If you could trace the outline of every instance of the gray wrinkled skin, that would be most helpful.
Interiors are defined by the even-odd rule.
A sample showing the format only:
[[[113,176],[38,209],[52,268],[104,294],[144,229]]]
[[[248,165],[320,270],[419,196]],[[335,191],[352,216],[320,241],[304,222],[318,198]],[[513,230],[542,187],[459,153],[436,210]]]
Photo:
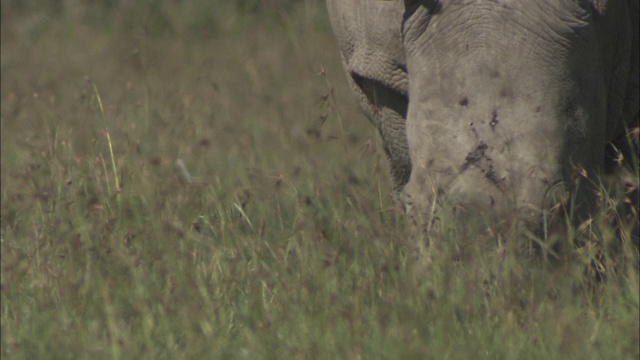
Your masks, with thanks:
[[[390,165],[394,188],[397,192],[408,182],[411,172],[411,164],[405,129],[405,124],[408,102],[408,85],[401,30],[401,22],[404,9],[397,2],[360,0],[328,0],[327,4],[333,29],[339,44],[344,68],[351,88],[359,104],[380,132]]]
[[[527,222],[538,222],[542,213],[570,193],[576,195],[576,208],[588,211],[589,191],[583,186],[574,187],[571,180],[576,169],[584,169],[593,180],[605,170],[605,144],[625,136],[625,128],[638,127],[638,0],[445,0],[437,1],[327,0],[327,7],[352,89],[359,103],[381,133],[391,166],[395,187],[410,214],[426,222],[438,216],[440,209],[451,209],[462,217],[481,218],[496,224],[517,214]]]

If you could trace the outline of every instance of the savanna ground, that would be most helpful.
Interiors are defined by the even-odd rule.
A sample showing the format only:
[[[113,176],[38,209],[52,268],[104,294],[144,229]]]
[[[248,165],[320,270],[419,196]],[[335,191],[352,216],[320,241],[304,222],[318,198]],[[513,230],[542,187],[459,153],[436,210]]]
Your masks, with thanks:
[[[571,251],[568,256],[523,256],[521,239],[462,239],[454,232],[434,246],[435,256],[427,271],[416,263],[404,218],[392,199],[384,156],[375,130],[358,110],[348,90],[322,1],[2,1],[1,33],[1,247],[1,351],[3,359],[81,358],[166,359],[264,358],[373,359],[631,359],[640,356],[638,250],[627,235],[614,237],[612,228],[598,230],[598,240]]]

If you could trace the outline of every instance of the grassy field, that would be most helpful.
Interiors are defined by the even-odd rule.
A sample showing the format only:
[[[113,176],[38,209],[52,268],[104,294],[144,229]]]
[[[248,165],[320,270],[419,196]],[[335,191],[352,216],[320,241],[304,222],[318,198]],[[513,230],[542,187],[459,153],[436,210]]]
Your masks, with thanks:
[[[523,256],[517,239],[484,240],[452,234],[433,247],[433,263],[426,269],[415,260],[405,220],[392,197],[387,165],[375,130],[358,110],[346,84],[322,1],[7,1],[3,0],[1,26],[1,259],[1,353],[3,359],[634,359],[640,357],[638,251],[625,234],[618,240],[611,229],[602,230],[598,240],[573,251],[565,258]],[[594,281],[596,269],[606,272],[606,281]]]

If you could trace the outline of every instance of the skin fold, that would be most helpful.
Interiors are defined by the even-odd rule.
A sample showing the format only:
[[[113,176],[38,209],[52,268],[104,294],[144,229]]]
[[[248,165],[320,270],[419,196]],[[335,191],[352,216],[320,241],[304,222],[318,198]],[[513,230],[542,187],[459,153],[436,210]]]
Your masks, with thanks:
[[[497,226],[516,217],[528,224],[538,224],[543,214],[561,201],[571,198],[578,218],[585,219],[592,209],[590,189],[573,181],[578,173],[595,180],[606,168],[608,143],[628,144],[625,135],[629,128],[638,128],[638,1],[586,0],[448,0],[436,1],[328,0],[327,4],[333,28],[341,50],[344,66],[356,98],[381,133],[390,162],[396,191],[410,216],[426,224],[446,213],[462,220],[478,219]]]
[[[403,7],[396,2],[386,1],[349,0],[334,0],[327,3],[333,29],[340,47],[344,69],[347,74],[347,79],[358,103],[379,131],[382,137],[385,151],[389,161],[394,189],[399,192],[408,181],[411,173],[411,164],[406,136],[405,125],[408,102],[408,81],[402,41],[401,26]]]

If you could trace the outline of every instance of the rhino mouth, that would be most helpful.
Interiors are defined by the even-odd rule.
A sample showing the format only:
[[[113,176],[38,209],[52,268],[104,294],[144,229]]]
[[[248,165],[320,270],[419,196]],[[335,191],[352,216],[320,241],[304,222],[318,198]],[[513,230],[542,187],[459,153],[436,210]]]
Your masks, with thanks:
[[[406,133],[406,122],[408,103],[408,97],[406,93],[406,85],[402,81],[394,82],[382,81],[364,76],[355,72],[351,72],[351,78],[357,87],[357,92],[360,92],[366,101],[361,101],[361,106],[382,137],[385,153],[389,161],[394,190],[399,192],[409,180],[412,171],[412,167]],[[406,78],[406,69],[399,68],[398,76],[402,79]]]

